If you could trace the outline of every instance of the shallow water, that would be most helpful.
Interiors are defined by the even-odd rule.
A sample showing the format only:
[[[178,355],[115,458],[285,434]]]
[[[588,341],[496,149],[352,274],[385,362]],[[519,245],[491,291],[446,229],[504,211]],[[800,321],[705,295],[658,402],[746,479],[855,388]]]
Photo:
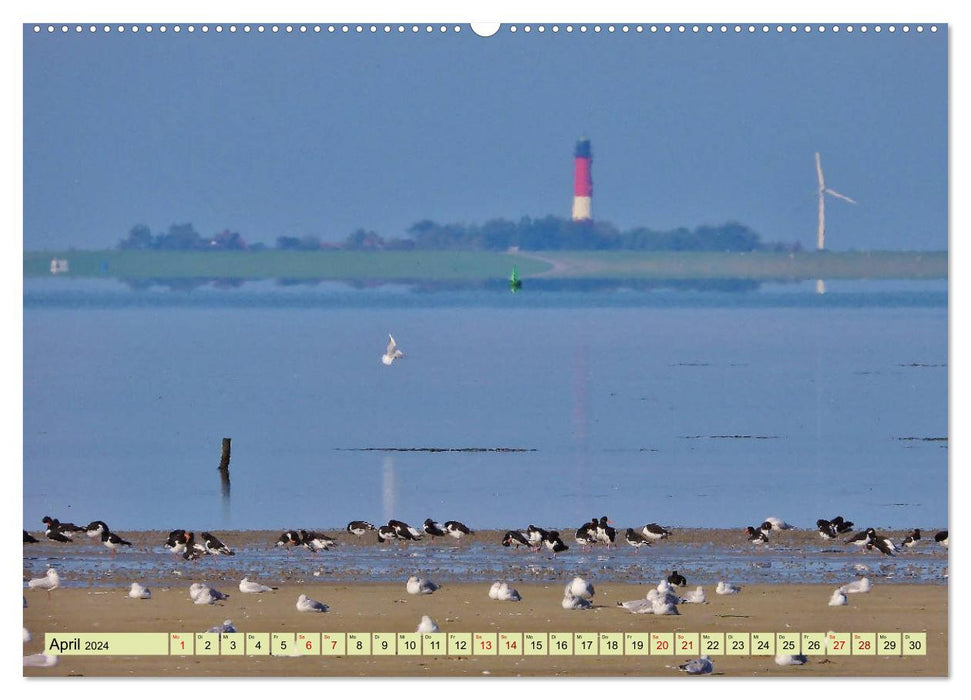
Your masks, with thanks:
[[[947,296],[945,283],[831,283],[822,297],[806,285],[765,286],[752,293],[677,292],[537,293],[482,290],[428,294],[402,289],[352,290],[337,284],[298,290],[263,284],[228,290],[130,292],[110,282],[27,280],[24,298],[24,528],[35,529],[44,515],[82,523],[101,518],[117,529],[283,529],[359,519],[461,519],[476,529],[520,527],[532,522],[580,522],[606,513],[618,523],[658,522],[678,527],[742,527],[774,514],[802,527],[840,512],[862,525],[899,528],[947,527]],[[222,437],[232,437],[231,490],[226,498],[217,471]],[[388,368],[379,359],[390,330],[406,356]],[[398,451],[416,448],[520,448],[527,451]]]

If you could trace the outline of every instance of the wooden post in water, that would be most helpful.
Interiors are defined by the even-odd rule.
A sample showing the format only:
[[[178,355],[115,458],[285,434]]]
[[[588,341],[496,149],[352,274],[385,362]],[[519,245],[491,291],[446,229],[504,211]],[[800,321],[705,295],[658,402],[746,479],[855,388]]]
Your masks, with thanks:
[[[230,486],[229,467],[231,452],[231,438],[225,437],[222,440],[222,453],[220,463],[218,469],[220,472],[222,488],[222,495],[224,499],[228,499],[230,494]]]

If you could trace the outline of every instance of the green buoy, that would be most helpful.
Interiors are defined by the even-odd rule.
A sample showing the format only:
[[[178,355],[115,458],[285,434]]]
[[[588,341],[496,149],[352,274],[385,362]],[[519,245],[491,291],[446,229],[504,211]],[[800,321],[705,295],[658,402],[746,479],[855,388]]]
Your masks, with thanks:
[[[518,275],[516,268],[513,268],[510,278],[509,284],[511,292],[515,293],[520,290],[522,286],[522,282]]]

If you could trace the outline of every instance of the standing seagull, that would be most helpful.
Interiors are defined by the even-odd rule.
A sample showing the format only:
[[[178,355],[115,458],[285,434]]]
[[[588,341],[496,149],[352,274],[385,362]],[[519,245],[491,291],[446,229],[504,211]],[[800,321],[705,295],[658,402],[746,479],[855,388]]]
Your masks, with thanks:
[[[46,576],[42,578],[32,579],[28,581],[28,588],[33,589],[37,588],[46,590],[49,596],[51,591],[59,587],[59,576],[56,570],[52,567],[47,570]]]
[[[384,365],[389,366],[393,363],[394,360],[403,357],[403,352],[397,349],[396,343],[393,337],[389,333],[389,342],[387,346],[386,352],[381,358]]]

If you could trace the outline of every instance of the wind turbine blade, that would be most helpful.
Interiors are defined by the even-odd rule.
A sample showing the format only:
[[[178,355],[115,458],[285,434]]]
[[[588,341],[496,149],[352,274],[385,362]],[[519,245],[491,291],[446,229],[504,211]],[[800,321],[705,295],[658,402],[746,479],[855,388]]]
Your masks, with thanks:
[[[815,152],[815,158],[820,192],[825,188],[823,174],[821,164],[820,156],[819,152]]]
[[[854,200],[831,189],[827,188],[826,187],[825,192],[831,195],[846,201],[850,203],[856,204],[858,203]]]

